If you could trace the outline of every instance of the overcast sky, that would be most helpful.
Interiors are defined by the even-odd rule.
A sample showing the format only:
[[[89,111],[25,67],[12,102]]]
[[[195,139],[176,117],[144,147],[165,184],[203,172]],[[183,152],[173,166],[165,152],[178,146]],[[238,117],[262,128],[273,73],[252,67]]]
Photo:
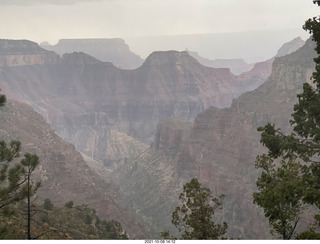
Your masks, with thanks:
[[[170,35],[225,32],[235,32],[253,30],[300,28],[305,20],[320,13],[320,8],[313,4],[311,0],[0,0],[0,17],[1,29],[0,38],[19,39],[28,39],[38,42],[47,41],[51,44],[55,44],[60,38],[105,38],[159,35]]]

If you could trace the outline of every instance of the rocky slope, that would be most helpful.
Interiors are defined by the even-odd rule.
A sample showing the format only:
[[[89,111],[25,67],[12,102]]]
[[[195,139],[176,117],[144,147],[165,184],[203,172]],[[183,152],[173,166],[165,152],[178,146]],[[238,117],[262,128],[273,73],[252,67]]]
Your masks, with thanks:
[[[42,205],[44,198],[49,198],[55,205],[62,206],[68,201],[73,200],[77,205],[86,204],[96,209],[99,216],[103,219],[117,219],[129,231],[131,238],[145,239],[147,235],[143,227],[130,211],[129,212],[117,188],[113,185],[107,184],[98,177],[86,163],[81,156],[79,152],[76,151],[74,146],[66,142],[59,137],[44,120],[41,115],[35,112],[30,106],[14,101],[9,101],[5,106],[0,108],[0,139],[8,141],[15,139],[21,141],[23,152],[36,153],[40,159],[40,166],[33,176],[42,182],[42,186],[38,191],[38,200]]]
[[[298,37],[292,40],[293,41],[288,42],[283,45],[282,46],[278,51],[276,57],[280,57],[285,56],[291,53],[296,51],[300,48],[305,44],[305,41],[302,40],[301,37]]]
[[[310,82],[310,78],[314,68],[313,58],[315,55],[313,43],[309,40],[302,48],[290,55],[274,59],[272,74],[266,82],[254,91],[245,93],[233,102],[230,108],[220,109],[212,107],[199,114],[195,120],[192,129],[179,133],[177,124],[172,125],[168,123],[159,125],[153,146],[145,153],[138,158],[129,162],[124,166],[115,171],[114,180],[120,179],[118,183],[125,197],[143,218],[153,224],[152,231],[157,234],[162,229],[172,229],[170,222],[171,218],[170,214],[176,205],[183,183],[196,176],[201,183],[210,188],[214,194],[225,194],[226,198],[223,203],[224,209],[222,213],[217,213],[216,221],[226,220],[229,225],[228,235],[236,238],[253,239],[271,238],[268,229],[268,224],[263,215],[263,211],[253,204],[252,193],[256,190],[255,183],[260,173],[254,168],[255,157],[265,150],[259,143],[260,134],[255,129],[271,121],[286,131],[290,130],[289,121],[293,108],[293,104],[297,101],[296,94],[301,91],[303,82]]]
[[[134,69],[140,67],[144,60],[137,55],[130,51],[129,47],[124,40],[117,38],[114,39],[62,39],[55,45],[49,45],[48,43],[44,43],[40,44],[41,47],[47,50],[53,51],[57,53],[61,56],[66,53],[81,52],[86,53],[95,58],[104,62],[111,62],[116,66],[123,69]]]
[[[84,53],[77,53],[65,54],[57,62],[41,64],[36,63],[20,66],[3,66],[0,73],[0,87],[10,97],[30,104],[47,119],[57,132],[65,139],[75,145],[78,150],[95,159],[113,167],[116,161],[122,161],[129,157],[134,157],[145,150],[145,146],[135,140],[150,143],[155,133],[156,125],[160,119],[173,116],[180,116],[189,122],[200,112],[213,105],[223,107],[230,105],[232,100],[239,95],[247,84],[244,80],[235,76],[227,69],[216,69],[203,66],[186,52],[167,51],[169,52],[156,52],[150,55],[141,67],[135,70],[121,70],[110,63],[102,62]],[[33,48],[20,55],[20,59],[33,54],[34,43],[29,42],[25,44],[12,42],[11,46],[17,45],[16,49],[20,49],[20,45],[28,45]],[[116,138],[124,133],[128,136],[123,144]],[[10,49],[6,50],[7,55],[14,51]],[[42,48],[37,47],[37,51],[45,52]],[[125,152],[119,156],[118,152]]]
[[[245,83],[241,92],[242,93],[246,92],[247,91],[251,91],[257,88],[267,80],[271,74],[272,69],[272,65],[274,61],[275,58],[271,58],[271,59],[261,62],[255,63],[252,69],[239,75],[239,79],[244,81],[243,82]],[[296,51],[304,45],[306,43],[299,36],[291,41],[284,44],[281,47],[278,51],[276,56],[275,57],[280,57],[288,55]]]
[[[296,84],[300,84],[310,76],[313,51],[309,46],[285,57],[276,59],[273,64],[273,72],[269,81],[253,92],[245,94],[233,102],[231,108],[220,109],[209,106],[226,107],[248,87],[255,78],[247,74],[235,76],[227,69],[216,69],[203,66],[186,52],[155,52],[149,56],[141,67],[135,70],[121,70],[110,63],[102,62],[84,53],[65,54],[56,62],[40,64],[33,62],[17,66],[2,65],[0,73],[0,87],[9,96],[30,104],[47,119],[58,133],[70,142],[87,157],[87,162],[103,177],[114,176],[103,180],[119,185],[122,193],[132,209],[143,219],[155,236],[165,227],[170,225],[170,215],[174,208],[183,184],[192,177],[197,177],[217,194],[226,193],[226,199],[224,217],[230,224],[231,235],[235,237],[252,238],[260,237],[265,224],[259,220],[258,210],[253,207],[251,197],[257,175],[253,166],[255,156],[259,150],[259,135],[255,132],[256,127],[268,121],[275,121],[275,115],[287,122],[289,112],[297,90]],[[156,125],[160,119],[180,116],[186,123],[173,120],[165,121],[160,124],[156,133]],[[44,50],[38,47],[19,54],[22,58]],[[188,123],[206,108],[210,108],[195,118],[194,128],[190,129]],[[13,50],[19,50],[21,45],[35,47],[33,43],[22,42]],[[151,148],[144,143],[149,143],[155,135],[155,139]],[[11,55],[12,49],[5,49],[5,56]]]
[[[243,60],[239,59],[222,59],[210,60],[203,58],[193,51],[189,53],[198,60],[202,64],[209,67],[220,68],[229,68],[232,73],[239,76],[239,79],[243,81],[243,89],[238,92],[242,93],[248,91],[254,90],[262,84],[268,79],[271,74],[272,69],[272,65],[274,58],[269,59],[265,61],[252,64],[246,64]],[[305,42],[299,36],[291,41],[286,43],[281,46],[277,53],[275,57],[280,57],[285,56],[291,53],[296,51],[303,46]]]
[[[240,93],[243,93],[247,91],[251,91],[257,88],[267,80],[271,74],[272,70],[272,66],[274,59],[275,58],[271,58],[271,59],[261,62],[256,63],[250,71],[245,72],[238,76],[239,79],[244,83],[243,88]]]

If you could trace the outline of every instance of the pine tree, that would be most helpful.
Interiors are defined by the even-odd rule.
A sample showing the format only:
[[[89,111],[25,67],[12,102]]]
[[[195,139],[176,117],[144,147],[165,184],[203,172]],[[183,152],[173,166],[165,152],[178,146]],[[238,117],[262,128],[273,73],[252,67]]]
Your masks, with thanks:
[[[24,176],[25,171],[24,167],[20,164],[16,164],[12,161],[20,156],[21,147],[21,143],[18,141],[11,141],[9,145],[4,141],[0,141],[0,186],[1,184],[0,191],[0,209],[4,208],[14,202],[24,199],[26,196],[24,189],[21,187],[26,183],[26,179],[22,176]]]
[[[23,188],[24,191],[26,195],[27,203],[27,208],[26,212],[27,220],[27,237],[29,240],[34,238],[36,238],[31,236],[31,226],[32,214],[31,203],[31,199],[36,193],[41,184],[38,182],[34,184],[31,178],[32,173],[39,164],[39,159],[37,155],[27,153],[21,161],[21,165],[25,167],[25,175],[26,183]]]
[[[21,143],[18,141],[12,141],[8,144],[4,141],[0,141],[0,209],[3,216],[9,216],[14,213],[9,209],[10,205],[17,202],[21,202],[25,199],[27,199],[27,229],[28,239],[31,239],[31,198],[40,186],[40,182],[33,184],[31,177],[32,173],[39,164],[39,160],[38,155],[26,153],[19,163],[16,161],[20,158],[21,148]],[[6,102],[6,98],[5,95],[0,95],[0,106],[4,106]],[[5,228],[0,231],[2,236],[6,235]]]

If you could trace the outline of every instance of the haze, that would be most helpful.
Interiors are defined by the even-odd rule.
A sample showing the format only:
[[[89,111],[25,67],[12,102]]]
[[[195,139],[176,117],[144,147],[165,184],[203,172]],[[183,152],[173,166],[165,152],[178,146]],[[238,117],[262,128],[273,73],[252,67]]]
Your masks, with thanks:
[[[246,33],[247,40],[251,40],[255,37],[254,31],[284,30],[280,39],[275,43],[269,44],[274,46],[270,53],[277,49],[283,43],[295,37],[300,36],[304,39],[308,38],[308,34],[302,30],[301,26],[308,18],[318,15],[318,8],[309,0],[241,0],[174,0],[57,0],[0,0],[1,38],[12,39],[26,39],[38,42],[47,41],[51,44],[55,44],[61,38],[114,38],[119,37],[125,39],[133,51],[145,58],[154,49],[192,49],[209,58],[240,58],[241,53],[231,55],[214,53],[210,54],[207,50],[207,44],[205,50],[201,50],[201,43],[192,39],[189,43],[198,43],[189,45],[186,36],[199,35],[218,33]],[[168,42],[163,36],[179,36],[183,35],[186,42],[180,48],[175,44],[161,45]],[[266,58],[267,54],[255,53],[246,58],[255,60]],[[227,50],[227,47],[222,46],[215,50]],[[202,42],[211,42],[210,39],[203,38]],[[253,41],[262,43],[264,39],[258,39]],[[154,39],[140,38],[150,36]],[[229,42],[228,47],[235,45]],[[162,36],[161,38],[153,38],[156,36]],[[257,46],[258,51],[262,46]],[[249,42],[247,46],[253,46]],[[240,45],[238,49],[244,49]],[[279,31],[277,35],[281,35]]]

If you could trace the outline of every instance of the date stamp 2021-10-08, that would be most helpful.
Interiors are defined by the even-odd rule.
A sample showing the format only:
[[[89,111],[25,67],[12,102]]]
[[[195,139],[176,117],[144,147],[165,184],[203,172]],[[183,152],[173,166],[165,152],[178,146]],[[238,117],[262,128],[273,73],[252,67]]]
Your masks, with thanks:
[[[147,244],[174,244],[177,242],[174,240],[145,240],[144,243]]]

